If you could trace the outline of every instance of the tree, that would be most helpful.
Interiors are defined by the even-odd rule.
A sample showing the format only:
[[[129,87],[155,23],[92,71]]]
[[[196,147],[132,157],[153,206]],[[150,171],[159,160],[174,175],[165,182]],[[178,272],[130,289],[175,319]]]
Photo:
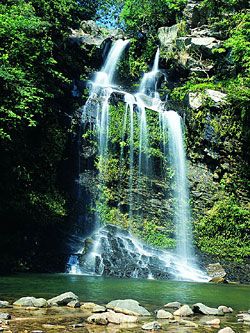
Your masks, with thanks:
[[[49,224],[51,235],[58,234],[67,213],[67,197],[60,182],[60,170],[64,159],[69,137],[68,132],[70,124],[68,114],[72,113],[74,109],[79,106],[72,96],[71,91],[72,80],[77,78],[84,72],[85,64],[88,59],[87,54],[78,47],[71,44],[69,37],[71,27],[77,27],[82,19],[90,18],[97,12],[91,1],[78,2],[74,0],[53,0],[49,1],[39,0],[3,0],[0,5],[0,111],[1,115],[0,124],[0,136],[2,152],[0,166],[1,177],[0,188],[0,210],[1,218],[0,251],[3,252],[10,237],[10,232],[13,251],[11,255],[15,262],[10,259],[7,263],[13,270],[22,261],[41,252],[41,248],[48,249],[56,248],[58,243],[49,243],[45,233]],[[4,258],[0,259],[0,269],[5,266]]]
[[[147,0],[143,1],[131,0],[125,0],[123,8],[121,14],[120,19],[124,21],[125,29],[134,35],[143,34],[151,34],[155,32],[158,28],[165,25],[169,26],[176,23],[176,19],[183,9],[186,3],[186,0]]]

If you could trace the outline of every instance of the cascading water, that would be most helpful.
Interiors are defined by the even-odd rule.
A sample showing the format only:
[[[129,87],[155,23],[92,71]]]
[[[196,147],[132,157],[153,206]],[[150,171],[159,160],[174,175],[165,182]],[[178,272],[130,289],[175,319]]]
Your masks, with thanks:
[[[191,220],[191,216],[189,202],[189,193],[187,179],[186,160],[182,127],[182,118],[174,111],[164,111],[160,113],[160,127],[162,132],[164,144],[164,155],[169,158],[170,163],[170,167],[174,175],[173,178],[174,206],[174,218],[176,245],[175,253],[177,258],[179,275],[175,276],[179,279],[189,279],[197,281],[203,276],[203,279],[206,280],[206,276],[196,268],[194,257]]]
[[[158,47],[155,57],[154,62],[152,69],[152,71],[145,73],[142,79],[139,90],[139,93],[150,97],[154,99],[159,99],[159,95],[157,91],[157,76],[159,72],[159,61],[160,51]]]
[[[129,41],[127,40],[119,40],[114,43],[108,55],[105,63],[101,71],[96,74],[95,79],[93,83],[93,87],[90,93],[90,99],[96,98],[100,98],[100,105],[99,109],[97,113],[97,129],[99,137],[99,155],[100,159],[104,158],[107,153],[108,145],[109,119],[109,100],[112,93],[113,92],[112,85],[114,85],[113,80],[117,63],[120,59],[123,52]],[[88,106],[88,100],[86,104]]]
[[[134,164],[134,108],[135,100],[133,95],[129,94],[125,94],[126,111],[129,107],[130,123],[130,128],[129,153],[129,203],[129,215],[130,219],[132,219],[133,209],[133,184]]]
[[[149,144],[148,129],[146,112],[146,108],[149,101],[151,102],[155,100],[160,101],[158,92],[157,91],[157,75],[159,72],[159,59],[160,51],[158,47],[155,57],[153,66],[151,72],[145,73],[143,77],[139,88],[139,92],[135,94],[136,102],[139,113],[140,130],[139,139],[139,163],[138,168],[139,184],[139,188],[141,185],[141,181],[140,179],[143,175],[148,176],[149,172]],[[155,104],[155,102],[152,103]]]
[[[189,203],[189,194],[187,182],[186,161],[183,139],[181,117],[174,111],[168,111],[163,113],[163,121],[167,121],[169,154],[171,166],[174,171],[174,185],[175,211],[176,241],[176,254],[186,265],[193,257],[193,253],[191,225],[191,217]]]
[[[147,123],[146,112],[145,107],[143,103],[140,99],[137,99],[138,106],[139,112],[140,127],[139,148],[139,176],[143,174],[143,172],[146,176],[148,173],[148,169],[149,165],[148,156],[149,143],[148,136],[148,128]]]
[[[130,40],[122,40],[120,39],[115,42],[111,48],[111,49],[108,54],[107,58],[104,65],[101,70],[101,71],[96,73],[94,82],[93,83],[93,87],[98,89],[98,90],[103,87],[112,86],[115,72],[117,64],[121,57],[124,50],[128,44]],[[90,94],[90,96],[92,92],[91,90]]]
[[[95,120],[94,122],[98,135],[98,144],[99,166],[102,173],[105,168],[105,162],[104,160],[107,155],[108,149],[109,123],[109,100],[113,91],[112,86],[114,86],[113,80],[117,64],[122,56],[124,50],[128,44],[130,40],[117,40],[113,45],[110,50],[104,65],[99,73],[98,71],[90,85],[91,87],[89,97],[83,108],[82,117],[83,124],[85,121],[93,122],[92,116]],[[82,269],[79,268],[78,255],[71,255],[67,265],[69,273],[75,274],[82,273]],[[81,253],[82,249],[79,249],[78,253]]]
[[[159,128],[164,144],[164,154],[174,173],[174,223],[176,227],[176,250],[172,252],[163,250],[158,250],[144,244],[125,231],[113,226],[100,227],[90,239],[86,239],[84,246],[77,256],[71,256],[69,261],[70,273],[76,274],[78,273],[92,275],[111,275],[123,277],[166,278],[174,278],[195,281],[207,281],[206,277],[195,265],[193,258],[191,220],[189,205],[189,196],[186,173],[186,162],[181,122],[181,118],[175,111],[164,111],[163,104],[157,91],[157,84],[159,73],[159,49],[157,50],[151,72],[144,74],[139,91],[134,95],[116,89],[113,81],[116,65],[128,42],[119,40],[114,44],[101,71],[97,73],[91,89],[89,98],[84,108],[83,117],[86,122],[86,115],[95,113],[95,124],[98,134],[99,160],[102,164],[101,171],[105,166],[105,159],[108,155],[109,143],[109,108],[110,98],[113,93],[123,94],[126,105],[122,130],[122,143],[120,155],[120,166],[123,166],[125,156],[124,149],[125,135],[129,133],[129,173],[128,180],[129,192],[128,199],[130,220],[132,221],[134,199],[133,195],[134,191],[140,192],[142,176],[148,176],[149,164],[149,145],[146,109],[150,109],[159,112],[160,123]],[[134,110],[138,111],[139,132],[138,163],[138,186],[135,190],[134,176],[135,162]]]
[[[82,275],[100,275],[135,278],[178,279],[203,282],[207,280],[202,272],[194,267],[184,266],[173,253],[167,251],[154,248],[144,244],[131,235],[129,232],[115,226],[108,225],[97,230],[90,238],[86,239],[85,249],[87,249],[87,254],[83,254],[79,255],[79,263]]]

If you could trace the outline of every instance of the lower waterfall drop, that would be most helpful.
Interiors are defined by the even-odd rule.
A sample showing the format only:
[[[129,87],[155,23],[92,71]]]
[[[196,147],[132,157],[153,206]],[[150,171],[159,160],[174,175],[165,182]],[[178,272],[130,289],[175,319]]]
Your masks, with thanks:
[[[174,220],[176,228],[176,254],[184,264],[188,264],[193,256],[193,243],[191,225],[191,218],[189,202],[189,192],[187,183],[186,160],[182,130],[181,117],[174,111],[168,111],[163,113],[163,119],[167,121],[168,135],[168,140],[170,163],[174,171],[174,183],[175,213]]]

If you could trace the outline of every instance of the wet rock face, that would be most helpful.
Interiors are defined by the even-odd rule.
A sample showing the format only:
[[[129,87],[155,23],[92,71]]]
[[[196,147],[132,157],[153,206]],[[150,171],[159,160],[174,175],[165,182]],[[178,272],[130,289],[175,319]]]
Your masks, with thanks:
[[[189,163],[189,174],[188,176],[190,184],[190,192],[193,203],[192,208],[193,206],[193,216],[196,218],[203,216],[206,210],[212,206],[215,200],[215,194],[218,187],[218,184],[214,181],[214,177],[213,173],[205,164],[201,163]]]
[[[210,55],[213,53],[211,53],[214,49],[219,47],[220,43],[213,37],[193,37],[191,38],[190,49],[194,52],[199,51],[204,55]]]
[[[202,25],[192,25],[193,28],[188,30],[186,36],[180,35],[178,31],[178,26],[174,25],[170,27],[163,27],[159,29],[158,36],[163,50],[172,51],[175,53],[175,60],[177,67],[182,68],[182,74],[185,78],[186,72],[193,73],[199,77],[205,78],[209,75],[214,73],[216,66],[216,61],[217,57],[214,51],[221,46],[223,36],[215,32],[207,25]]]
[[[151,276],[160,279],[166,279],[173,278],[173,274],[170,261],[168,267],[166,261],[166,254],[162,251],[154,249],[144,245],[131,237],[129,233],[115,226],[107,225],[90,238],[86,239],[83,254],[79,256],[79,265],[82,272],[90,274],[98,274],[107,276],[128,277],[134,277],[147,278]]]
[[[213,107],[217,108],[221,106],[226,103],[226,99],[225,101],[227,95],[219,91],[214,90],[210,89],[206,89],[203,93],[195,92],[190,92],[187,97],[186,100],[189,107],[195,110],[199,109],[206,104],[208,100],[213,103]]]

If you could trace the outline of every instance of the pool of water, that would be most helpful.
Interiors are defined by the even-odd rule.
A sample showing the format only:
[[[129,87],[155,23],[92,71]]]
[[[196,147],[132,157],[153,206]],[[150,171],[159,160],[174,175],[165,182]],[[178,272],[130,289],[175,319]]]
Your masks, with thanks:
[[[47,299],[67,291],[71,291],[79,296],[80,301],[89,301],[104,304],[112,300],[130,298],[138,300],[142,305],[146,306],[151,310],[161,307],[168,302],[175,301],[191,304],[201,302],[209,306],[217,307],[222,304],[233,307],[236,310],[246,310],[250,309],[250,285],[226,284],[196,283],[191,282],[129,279],[123,279],[60,274],[19,274],[10,276],[0,276],[0,299],[12,301],[23,296],[28,296],[43,297]]]

